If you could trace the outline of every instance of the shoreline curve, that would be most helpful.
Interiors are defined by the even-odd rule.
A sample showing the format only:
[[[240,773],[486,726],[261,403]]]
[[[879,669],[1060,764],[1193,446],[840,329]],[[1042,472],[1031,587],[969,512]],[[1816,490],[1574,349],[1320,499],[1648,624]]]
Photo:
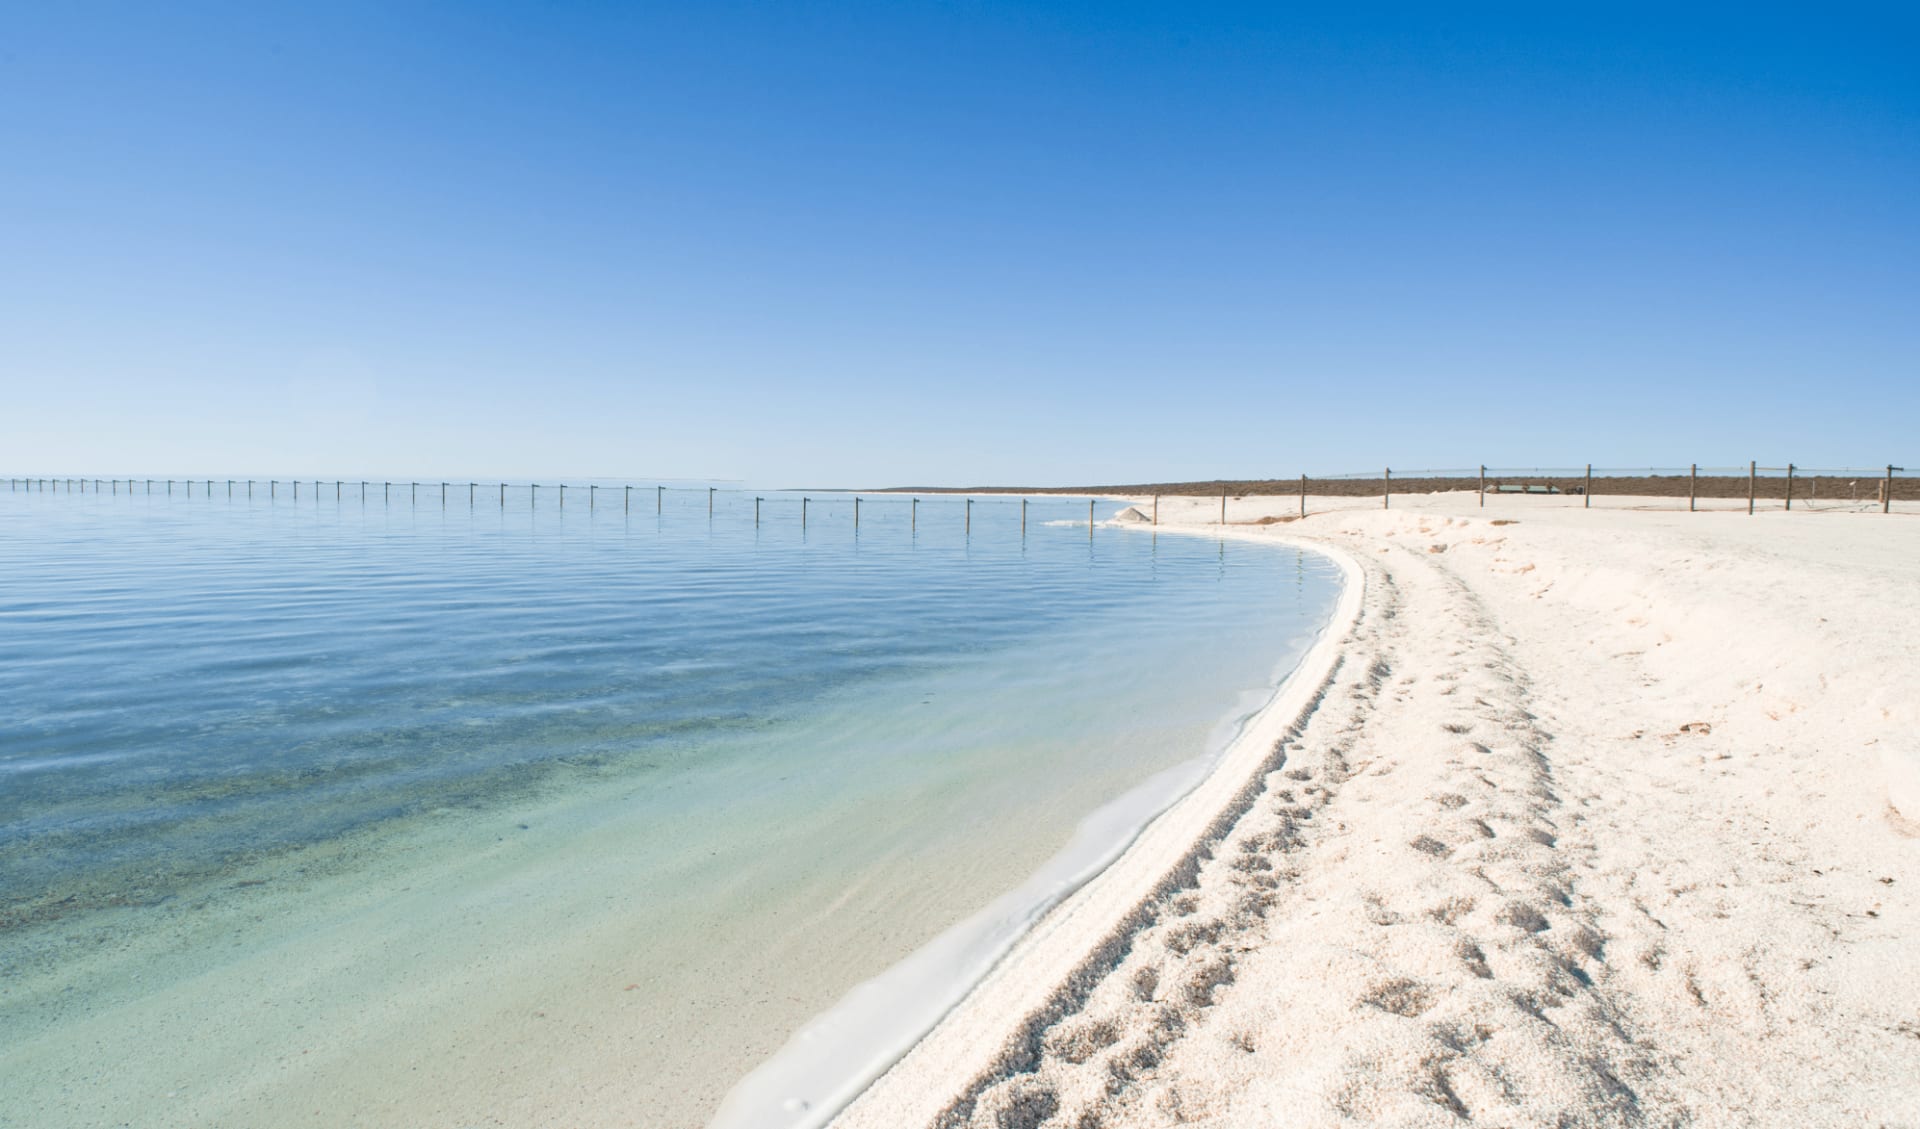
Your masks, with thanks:
[[[1339,568],[1343,585],[1332,612],[1297,663],[1218,755],[1194,758],[1156,774],[1088,816],[1065,847],[1027,880],[852,991],[795,1033],[780,1050],[733,1086],[709,1124],[711,1129],[891,1129],[933,1122],[996,1064],[1018,1055],[1022,1041],[1046,1026],[1122,952],[1144,906],[1195,870],[1210,846],[1237,820],[1289,737],[1312,711],[1337,669],[1364,597],[1365,577],[1357,561],[1337,547],[1264,533],[1162,528],[1167,534],[1232,538],[1315,553]],[[906,1033],[849,1056],[844,1049],[850,1036],[901,1010],[900,999],[929,983],[945,985]],[[1140,532],[1140,527],[1109,520],[1102,525]],[[836,1079],[831,1089],[819,1090],[820,1077]]]

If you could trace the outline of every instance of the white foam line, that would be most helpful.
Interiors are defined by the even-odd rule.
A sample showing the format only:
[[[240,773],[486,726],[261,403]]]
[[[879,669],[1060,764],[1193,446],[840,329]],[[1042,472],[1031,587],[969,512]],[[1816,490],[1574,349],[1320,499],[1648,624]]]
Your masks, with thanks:
[[[849,994],[797,1032],[780,1051],[738,1083],[722,1103],[710,1129],[818,1129],[844,1111],[840,1125],[894,1128],[931,1121],[1014,1026],[1007,1017],[1031,1015],[1163,883],[1267,761],[1277,741],[1311,707],[1333,671],[1342,642],[1358,615],[1363,582],[1358,564],[1337,549],[1276,537],[1235,537],[1309,551],[1331,559],[1343,572],[1343,588],[1333,613],[1298,664],[1222,752],[1164,770],[1088,816],[1067,846],[1024,883]]]

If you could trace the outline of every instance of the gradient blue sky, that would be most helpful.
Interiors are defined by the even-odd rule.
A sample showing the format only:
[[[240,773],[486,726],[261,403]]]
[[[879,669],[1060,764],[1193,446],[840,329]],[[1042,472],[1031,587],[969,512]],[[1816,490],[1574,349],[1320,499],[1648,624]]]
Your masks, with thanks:
[[[0,472],[346,476],[686,476],[816,484],[1105,482],[1494,463],[1920,462],[1920,25],[1909,8],[1706,8],[1087,5],[97,4],[8,5],[0,24]]]

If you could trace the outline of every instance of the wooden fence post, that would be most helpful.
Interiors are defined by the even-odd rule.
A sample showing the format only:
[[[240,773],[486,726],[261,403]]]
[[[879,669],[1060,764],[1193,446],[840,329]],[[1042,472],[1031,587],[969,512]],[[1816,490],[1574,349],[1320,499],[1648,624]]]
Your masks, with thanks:
[[[1755,501],[1757,485],[1757,461],[1750,460],[1749,477],[1749,516],[1753,515],[1755,511]]]
[[[762,499],[757,495],[755,498],[755,528],[757,529],[761,523],[761,503]]]
[[[590,484],[589,506],[591,514],[595,510],[597,498],[597,484]]]
[[[1157,494],[1152,497],[1152,525],[1157,527],[1158,521],[1158,505],[1159,497]]]
[[[1890,506],[1893,490],[1893,475],[1896,468],[1889,463],[1886,470],[1883,493],[1883,513],[1890,513]]]
[[[1391,473],[1390,467],[1383,470],[1383,509],[1390,509],[1390,487]]]
[[[624,500],[623,513],[630,513],[631,507],[631,484],[624,487]]]
[[[1094,526],[1095,510],[1095,500],[1089,499],[1089,517],[1088,521],[1089,531],[1089,537],[1091,541]]]
[[[1583,508],[1590,508],[1592,492],[1592,468],[1591,463],[1586,465],[1586,472],[1583,499]]]
[[[917,512],[918,498],[911,499],[910,512],[910,532],[917,532]]]
[[[1223,527],[1226,522],[1227,492],[1224,488],[1223,490],[1220,503],[1220,515],[1219,522]]]
[[[1695,512],[1696,508],[1697,488],[1697,463],[1690,465],[1689,500],[1689,512]]]
[[[1484,508],[1486,491],[1486,468],[1485,464],[1480,464],[1479,471],[1478,504],[1480,508]]]
[[[808,499],[803,496],[802,503],[802,527],[804,532],[807,527],[808,509]]]
[[[1795,469],[1794,465],[1790,462],[1787,467],[1785,509],[1791,511],[1792,493],[1794,474]]]
[[[563,510],[566,485],[562,482],[558,487],[558,509]]]
[[[1303,473],[1301,476],[1299,506],[1299,515],[1302,519],[1306,516],[1307,476]]]
[[[854,499],[853,529],[857,532],[860,521],[860,503],[861,499],[856,495]]]
[[[972,498],[967,498],[965,506],[965,522],[964,531],[966,535],[970,537],[971,514]]]
[[[1021,533],[1023,540],[1027,534],[1028,503],[1028,499],[1023,498],[1021,502]]]
[[[656,514],[659,515],[662,511],[664,486],[656,486]]]
[[[714,500],[715,488],[709,487],[709,517],[713,517],[714,507]]]

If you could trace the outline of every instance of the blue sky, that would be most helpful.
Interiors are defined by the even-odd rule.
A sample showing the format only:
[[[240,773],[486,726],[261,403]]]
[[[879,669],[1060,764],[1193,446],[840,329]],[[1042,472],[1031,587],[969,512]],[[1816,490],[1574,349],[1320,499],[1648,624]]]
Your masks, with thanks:
[[[1086,483],[1479,464],[1920,463],[1920,21],[1896,8],[1728,8],[1127,5],[92,4],[9,6],[0,26],[0,472],[734,478],[769,484]]]

